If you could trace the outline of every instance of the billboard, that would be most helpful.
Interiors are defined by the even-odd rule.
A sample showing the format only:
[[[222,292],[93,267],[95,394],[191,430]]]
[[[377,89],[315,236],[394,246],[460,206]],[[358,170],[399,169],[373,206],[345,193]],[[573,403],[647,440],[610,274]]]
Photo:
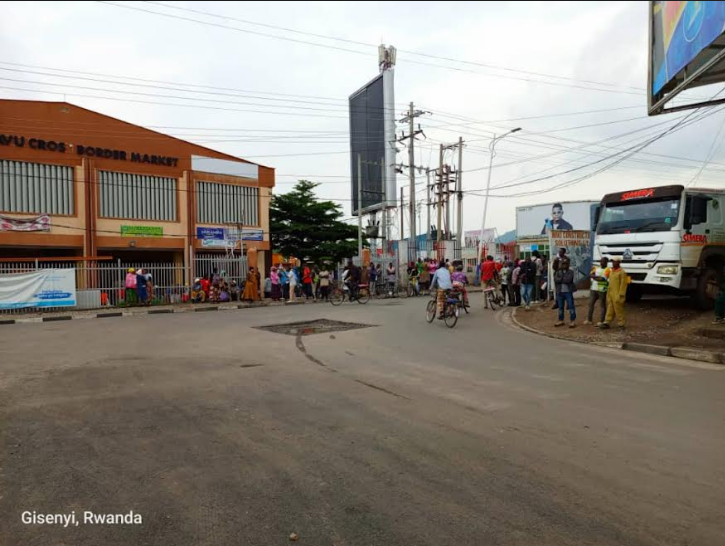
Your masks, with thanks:
[[[682,90],[693,87],[723,81],[721,72],[717,66],[723,58],[723,32],[725,28],[725,2],[721,1],[650,1],[649,86],[648,92],[650,114],[664,112],[664,105]]]
[[[66,269],[45,269],[24,273],[0,275],[0,309],[14,309],[34,307],[71,307],[76,306],[76,271],[73,267]]]
[[[363,212],[378,210],[386,206],[394,206],[396,201],[396,170],[394,83],[394,72],[387,69],[349,97],[350,122],[351,182],[352,214],[356,215],[360,207],[358,203],[358,184],[361,184]]]
[[[596,201],[581,201],[577,202],[561,202],[524,207],[516,207],[516,220],[517,238],[520,240],[524,238],[538,238],[547,237],[550,230],[583,230],[590,231],[592,224],[592,205],[598,205]]]
[[[470,230],[464,232],[464,247],[478,247],[483,239],[484,243],[491,243],[495,242],[496,236],[496,228],[488,228],[483,231],[483,238],[481,236],[483,230]]]
[[[560,248],[565,248],[567,257],[570,259],[570,268],[574,273],[574,281],[577,286],[585,285],[588,280],[592,264],[592,247],[591,232],[587,230],[552,230],[550,233],[551,240],[550,249],[552,257],[557,255]]]

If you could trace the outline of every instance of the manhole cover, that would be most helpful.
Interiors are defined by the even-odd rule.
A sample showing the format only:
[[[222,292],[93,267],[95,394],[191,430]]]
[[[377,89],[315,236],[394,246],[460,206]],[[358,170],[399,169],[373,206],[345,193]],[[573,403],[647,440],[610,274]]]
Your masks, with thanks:
[[[263,326],[255,328],[262,330],[283,334],[295,336],[300,335],[304,336],[309,335],[319,334],[365,328],[375,326],[367,324],[353,323],[323,319],[316,320]]]

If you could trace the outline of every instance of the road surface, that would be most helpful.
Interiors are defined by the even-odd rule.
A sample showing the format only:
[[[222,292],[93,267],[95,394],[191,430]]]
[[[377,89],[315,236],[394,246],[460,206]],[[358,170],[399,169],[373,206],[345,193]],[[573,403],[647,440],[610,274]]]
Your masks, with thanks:
[[[361,546],[482,545],[720,546],[725,543],[725,367],[635,354],[542,338],[513,328],[504,317],[480,309],[480,295],[473,295],[477,307],[452,330],[424,322],[425,299],[378,301],[335,308],[327,304],[0,326],[0,545],[155,545],[284,545],[295,532],[301,545]],[[268,332],[254,327],[320,318],[366,324],[367,328],[303,336]],[[85,524],[83,514],[129,514],[140,515],[142,524]],[[33,514],[76,514],[77,526],[23,524]]]

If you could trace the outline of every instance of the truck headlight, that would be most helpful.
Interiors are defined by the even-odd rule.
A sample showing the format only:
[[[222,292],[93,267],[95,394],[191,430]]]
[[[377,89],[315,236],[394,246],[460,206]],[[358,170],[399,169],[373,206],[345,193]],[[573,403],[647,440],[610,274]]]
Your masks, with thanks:
[[[676,265],[662,265],[657,268],[657,273],[659,274],[672,275],[676,275],[678,271],[678,266]]]

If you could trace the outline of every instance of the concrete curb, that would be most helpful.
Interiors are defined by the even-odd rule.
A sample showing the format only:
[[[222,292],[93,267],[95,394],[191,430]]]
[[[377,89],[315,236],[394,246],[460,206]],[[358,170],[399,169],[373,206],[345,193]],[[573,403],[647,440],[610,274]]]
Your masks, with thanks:
[[[518,308],[514,308],[511,313],[512,323],[522,330],[554,339],[584,344],[593,344],[610,348],[618,349],[656,355],[697,361],[715,364],[721,364],[725,365],[725,353],[722,353],[689,347],[681,347],[671,348],[666,346],[662,346],[627,342],[623,343],[615,342],[588,342],[548,333],[522,324],[516,318]]]
[[[42,322],[51,322],[60,321],[73,320],[73,317],[69,315],[65,316],[43,317],[42,318]]]
[[[95,315],[95,318],[107,318],[120,317],[124,316],[123,312],[111,312],[107,313],[99,313]]]

